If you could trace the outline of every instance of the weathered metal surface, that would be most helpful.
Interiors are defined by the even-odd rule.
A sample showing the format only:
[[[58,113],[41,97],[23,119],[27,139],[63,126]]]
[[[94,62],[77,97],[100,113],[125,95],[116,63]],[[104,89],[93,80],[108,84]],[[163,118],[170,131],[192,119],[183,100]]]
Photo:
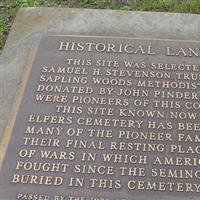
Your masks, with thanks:
[[[24,74],[27,82],[17,115],[14,126],[7,129],[7,134],[13,133],[2,166],[2,200],[26,199],[43,200],[72,200],[79,199],[92,200],[96,199],[157,200],[199,199],[200,185],[199,156],[200,152],[199,141],[200,126],[199,122],[200,68],[200,42],[194,42],[166,40],[149,40],[107,37],[44,36],[41,41],[37,54],[31,68],[30,75]]]

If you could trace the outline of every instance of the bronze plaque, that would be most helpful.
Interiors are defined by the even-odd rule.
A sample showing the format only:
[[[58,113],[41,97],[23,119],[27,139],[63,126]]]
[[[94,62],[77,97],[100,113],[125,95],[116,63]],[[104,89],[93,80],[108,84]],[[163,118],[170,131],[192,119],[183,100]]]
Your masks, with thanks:
[[[199,200],[200,192],[200,75],[200,42],[161,40],[151,40],[124,38],[61,36],[45,36],[41,40],[35,59],[28,69],[31,72],[24,75],[27,81],[17,114],[8,126],[5,133],[5,137],[12,133],[1,169],[1,200],[180,200]]]

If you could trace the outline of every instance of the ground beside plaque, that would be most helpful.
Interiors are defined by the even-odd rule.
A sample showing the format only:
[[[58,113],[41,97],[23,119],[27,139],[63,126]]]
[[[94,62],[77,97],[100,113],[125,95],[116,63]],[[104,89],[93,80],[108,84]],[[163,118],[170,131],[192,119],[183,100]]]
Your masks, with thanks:
[[[199,199],[200,187],[199,155],[200,151],[199,97],[200,93],[200,72],[199,59],[200,55],[199,42],[167,40],[137,39],[115,37],[69,36],[43,36],[33,62],[28,64],[25,76],[26,83],[24,93],[22,97],[13,128],[9,127],[12,135],[2,167],[2,199],[11,200],[18,199],[65,200],[124,199],[130,200],[143,199],[150,200],[161,199]]]

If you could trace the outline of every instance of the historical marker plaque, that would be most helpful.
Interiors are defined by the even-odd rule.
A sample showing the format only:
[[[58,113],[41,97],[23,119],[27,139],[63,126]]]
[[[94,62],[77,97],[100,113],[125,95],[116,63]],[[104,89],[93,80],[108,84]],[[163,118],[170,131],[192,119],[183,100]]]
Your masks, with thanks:
[[[121,38],[84,37],[62,36],[46,36],[42,39],[32,66],[12,131],[12,135],[1,169],[2,176],[1,183],[2,193],[1,200],[152,200],[165,199],[170,200],[187,199],[198,200],[200,192],[200,63],[200,42],[148,40]]]

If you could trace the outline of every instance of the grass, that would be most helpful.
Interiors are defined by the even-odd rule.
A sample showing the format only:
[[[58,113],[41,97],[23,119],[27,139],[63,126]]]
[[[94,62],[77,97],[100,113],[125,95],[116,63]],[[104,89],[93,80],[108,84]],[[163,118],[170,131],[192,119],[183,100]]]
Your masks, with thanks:
[[[0,0],[0,51],[2,50],[6,40],[8,34],[11,28],[12,23],[17,11],[21,7],[31,7],[35,6],[54,7],[72,7],[85,8],[108,9],[130,10],[145,11],[152,11],[167,12],[190,13],[200,14],[200,0]]]

